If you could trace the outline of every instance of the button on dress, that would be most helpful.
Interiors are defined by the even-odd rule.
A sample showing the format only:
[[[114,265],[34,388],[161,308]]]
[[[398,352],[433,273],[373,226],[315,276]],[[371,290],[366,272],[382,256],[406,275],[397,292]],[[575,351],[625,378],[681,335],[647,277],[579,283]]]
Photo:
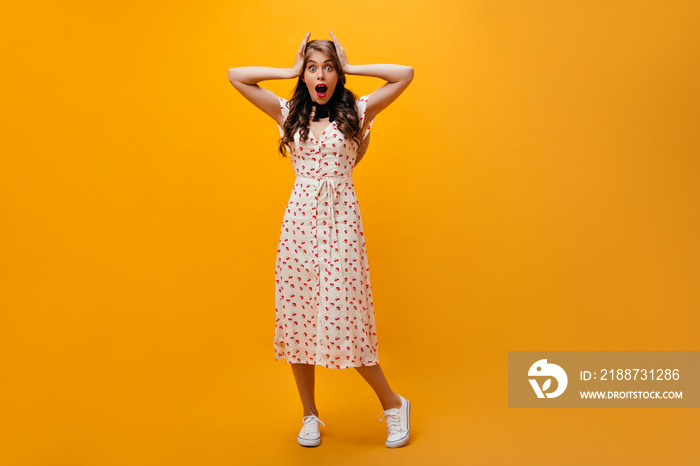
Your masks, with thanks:
[[[329,368],[345,368],[378,364],[377,342],[370,276],[364,234],[352,176],[358,150],[365,150],[373,119],[366,126],[361,147],[340,132],[334,120],[317,140],[310,130],[307,141],[302,141],[298,130],[295,135],[290,157],[296,177],[284,215],[277,250],[275,279],[276,319],[274,346],[277,360],[286,358],[287,362],[319,365]],[[365,112],[370,93],[356,100],[360,126],[364,128]],[[289,111],[286,99],[278,97],[283,117],[287,118]],[[278,125],[281,137],[284,130]]]

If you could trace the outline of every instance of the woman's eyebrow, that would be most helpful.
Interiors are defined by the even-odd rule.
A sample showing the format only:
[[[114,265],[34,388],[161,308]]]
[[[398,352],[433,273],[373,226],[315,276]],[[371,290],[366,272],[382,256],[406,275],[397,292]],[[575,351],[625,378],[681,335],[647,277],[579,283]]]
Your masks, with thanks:
[[[312,63],[317,64],[317,62],[313,60],[310,60],[306,63]],[[331,62],[332,64],[332,60],[330,59],[328,59],[324,61],[324,63]]]

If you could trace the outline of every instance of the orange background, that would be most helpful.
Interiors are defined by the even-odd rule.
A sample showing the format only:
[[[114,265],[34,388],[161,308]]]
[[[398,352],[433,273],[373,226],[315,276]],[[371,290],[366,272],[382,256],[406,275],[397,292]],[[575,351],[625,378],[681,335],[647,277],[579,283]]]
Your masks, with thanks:
[[[507,350],[699,350],[700,120],[698,5],[692,1],[357,1],[345,4],[302,2],[4,2],[0,30],[3,52],[0,190],[0,463],[16,465],[117,465],[346,464],[694,464],[697,459],[698,411],[690,409],[606,409],[522,410],[507,408]],[[374,419],[382,407],[355,370],[317,369],[317,393],[325,443],[313,450],[295,444],[302,411],[289,366],[274,360],[274,263],[280,226],[294,177],[289,161],[278,156],[276,123],[244,99],[226,80],[228,67],[251,65],[290,67],[304,32],[327,39],[332,28],[354,64],[395,63],[414,66],[415,80],[399,99],[375,119],[370,148],[354,174],[367,240],[379,339],[379,359],[394,390],[413,401],[413,443],[396,451],[384,448],[386,425]],[[383,84],[383,80],[350,75],[348,85],[360,97]],[[293,80],[262,83],[280,96],[290,97]]]

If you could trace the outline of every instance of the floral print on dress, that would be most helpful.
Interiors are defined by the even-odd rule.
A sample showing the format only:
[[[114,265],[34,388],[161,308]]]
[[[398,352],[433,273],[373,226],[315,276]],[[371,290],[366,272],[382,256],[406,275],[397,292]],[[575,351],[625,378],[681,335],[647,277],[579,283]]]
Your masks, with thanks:
[[[319,365],[329,368],[345,368],[378,364],[377,339],[367,252],[359,208],[352,177],[358,146],[339,131],[335,122],[331,122],[318,140],[310,130],[307,141],[301,141],[299,131],[295,135],[290,157],[296,177],[284,215],[277,250],[275,279],[276,321],[274,339],[276,359],[286,358],[287,362]],[[356,102],[362,128],[369,94],[359,98]],[[283,117],[288,117],[287,100],[278,97]],[[372,119],[363,133],[363,140],[369,135]],[[278,125],[281,137],[284,130]]]

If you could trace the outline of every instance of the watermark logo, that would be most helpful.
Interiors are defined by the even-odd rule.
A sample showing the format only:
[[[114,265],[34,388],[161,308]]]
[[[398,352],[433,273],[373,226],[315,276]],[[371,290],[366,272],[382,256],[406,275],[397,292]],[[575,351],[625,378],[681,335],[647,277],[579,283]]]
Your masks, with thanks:
[[[541,349],[536,351],[508,351],[508,408],[529,408],[544,409],[579,408],[700,408],[700,351],[548,351]]]
[[[542,359],[535,362],[530,368],[528,372],[528,377],[538,377],[543,378],[548,376],[540,388],[537,379],[533,378],[528,379],[538,398],[555,398],[561,395],[566,389],[568,382],[568,378],[566,373],[559,365],[548,363],[546,359]],[[552,377],[557,381],[556,390],[548,393],[547,390],[551,388]]]

